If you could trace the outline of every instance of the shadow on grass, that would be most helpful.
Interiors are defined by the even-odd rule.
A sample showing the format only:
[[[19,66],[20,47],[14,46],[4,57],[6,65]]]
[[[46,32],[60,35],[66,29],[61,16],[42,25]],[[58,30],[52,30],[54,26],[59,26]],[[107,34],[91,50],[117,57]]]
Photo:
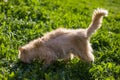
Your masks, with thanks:
[[[53,64],[48,67],[48,68],[43,70],[42,67],[42,66],[41,62],[34,62],[30,64],[26,64],[18,61],[17,63],[14,63],[10,70],[10,71],[13,75],[9,77],[9,80],[15,80],[13,79],[20,80],[91,80],[91,74],[89,72],[90,67],[91,69],[91,65],[87,63],[79,62],[81,61],[74,63],[71,62],[67,63],[67,64],[61,61],[57,61]]]

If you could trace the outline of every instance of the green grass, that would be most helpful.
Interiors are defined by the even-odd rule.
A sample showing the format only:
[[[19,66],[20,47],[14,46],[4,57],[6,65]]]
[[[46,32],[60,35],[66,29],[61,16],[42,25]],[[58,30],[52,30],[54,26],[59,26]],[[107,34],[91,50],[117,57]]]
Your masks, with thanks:
[[[4,0],[1,0],[0,3],[0,79],[5,80],[120,80],[120,27],[120,9],[119,11],[120,5],[120,1],[118,0],[64,0],[8,0],[8,2],[4,2]],[[95,58],[95,62],[91,65],[80,60],[76,58],[70,61],[69,63],[65,64],[65,63],[61,61],[57,61],[46,70],[41,69],[42,65],[39,61],[35,61],[31,64],[26,64],[19,62],[18,57],[17,59],[18,53],[18,47],[23,45],[36,38],[40,37],[45,33],[53,30],[60,27],[75,29],[82,28],[87,28],[91,20],[92,13],[94,9],[99,8],[97,7],[106,9],[110,12],[109,13],[108,17],[104,18],[102,26],[96,33],[92,36],[91,41],[94,51]]]

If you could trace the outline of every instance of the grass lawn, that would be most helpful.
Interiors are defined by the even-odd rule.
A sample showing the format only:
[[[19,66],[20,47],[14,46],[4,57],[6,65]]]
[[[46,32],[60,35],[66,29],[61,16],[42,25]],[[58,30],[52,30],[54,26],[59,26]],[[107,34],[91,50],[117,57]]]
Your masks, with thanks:
[[[0,80],[120,80],[120,1],[118,0],[1,0],[0,3]],[[110,12],[109,13],[108,17],[105,17],[103,21],[102,26],[91,38],[91,41],[93,49],[94,49],[95,61],[93,64],[89,64],[81,61],[80,59],[76,58],[72,60],[68,63],[66,64],[62,61],[57,61],[46,70],[42,70],[42,65],[40,61],[34,61],[34,62],[30,64],[26,64],[22,63],[18,60],[18,47],[23,45],[36,38],[43,36],[44,33],[51,31],[57,28],[62,27],[72,29],[87,28],[91,21],[91,17],[93,12],[95,8],[102,8],[106,9]]]

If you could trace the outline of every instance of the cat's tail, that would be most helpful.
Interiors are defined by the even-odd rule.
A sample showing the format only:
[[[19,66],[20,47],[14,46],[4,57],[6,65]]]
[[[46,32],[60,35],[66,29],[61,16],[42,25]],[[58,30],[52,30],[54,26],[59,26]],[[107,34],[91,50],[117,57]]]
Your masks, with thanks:
[[[102,21],[103,17],[108,15],[108,11],[103,9],[98,9],[100,8],[96,9],[93,13],[92,17],[92,21],[88,28],[87,29],[87,37],[90,37],[92,34],[93,33],[99,28],[100,28]]]

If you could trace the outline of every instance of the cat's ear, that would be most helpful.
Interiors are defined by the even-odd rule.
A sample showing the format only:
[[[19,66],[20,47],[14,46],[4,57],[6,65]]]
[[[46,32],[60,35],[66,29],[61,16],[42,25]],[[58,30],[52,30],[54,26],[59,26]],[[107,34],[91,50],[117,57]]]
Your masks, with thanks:
[[[25,53],[25,49],[21,47],[18,48],[20,52]]]

